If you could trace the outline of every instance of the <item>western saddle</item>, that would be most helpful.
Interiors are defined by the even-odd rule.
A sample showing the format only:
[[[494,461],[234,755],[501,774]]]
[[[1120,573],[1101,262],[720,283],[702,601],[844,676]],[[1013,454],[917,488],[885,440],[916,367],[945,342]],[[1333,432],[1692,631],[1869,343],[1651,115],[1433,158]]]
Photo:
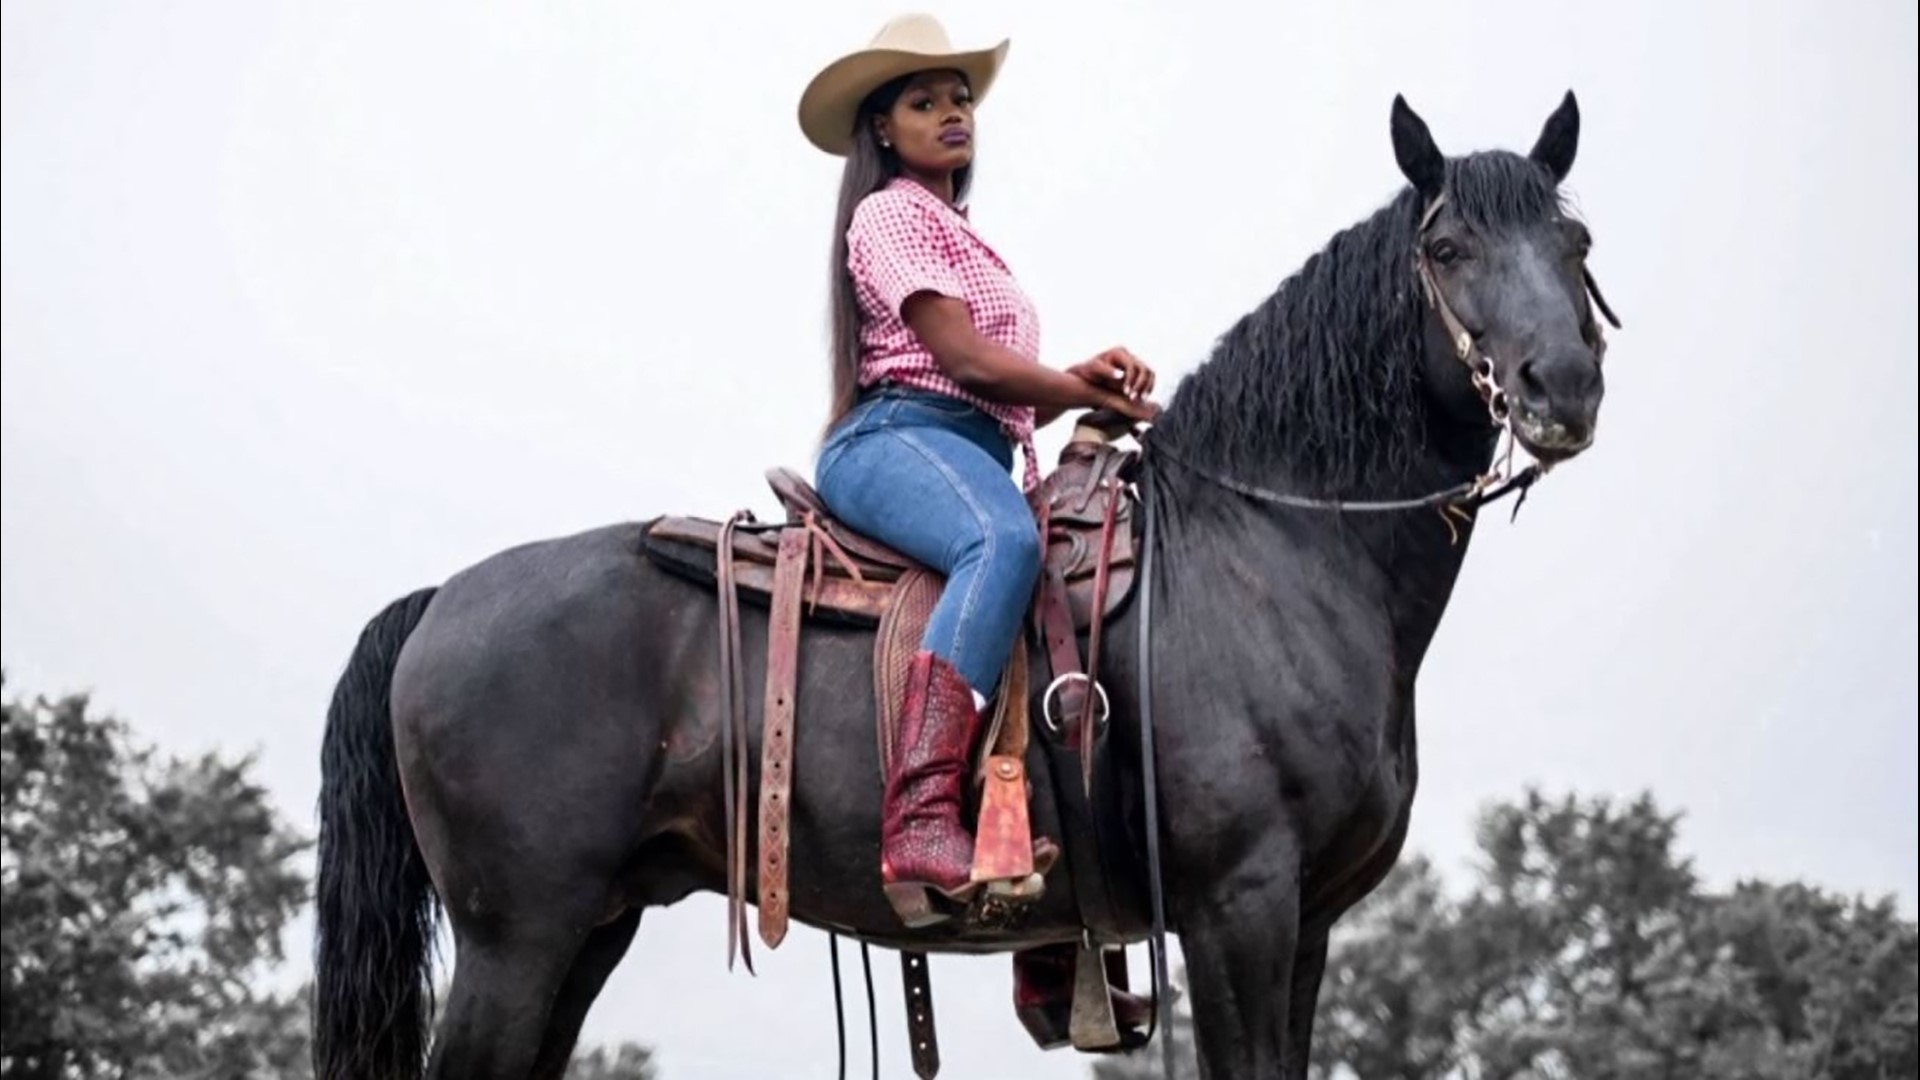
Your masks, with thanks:
[[[942,582],[937,572],[837,521],[808,482],[790,469],[774,468],[766,476],[785,518],[764,523],[743,509],[724,522],[676,515],[657,519],[646,531],[645,552],[668,572],[716,588],[720,607],[723,784],[727,803],[729,966],[738,947],[752,970],[744,915],[747,841],[748,741],[738,610],[741,599],[770,611],[757,828],[759,934],[770,949],[778,946],[788,930],[788,827],[799,637],[809,621],[875,629],[873,676],[882,778],[891,755],[902,686]],[[1113,831],[1089,825],[1096,753],[1089,748],[1106,726],[1106,695],[1097,682],[1102,625],[1130,599],[1135,573],[1134,500],[1129,487],[1138,453],[1113,445],[1132,426],[1122,418],[1097,412],[1082,419],[1030,503],[1046,542],[1030,623],[1051,674],[1039,701],[1051,740],[1048,750],[1076,753],[1085,790],[1060,794],[1061,818],[1071,837],[1079,821],[1083,847],[1110,847]],[[966,914],[978,922],[1012,918],[1044,892],[1043,878],[1060,850],[1044,840],[1036,852],[1029,827],[1027,647],[1024,639],[1013,647],[988,731],[977,748],[974,880],[986,886]],[[1087,1017],[1076,985],[1072,1043],[1085,1050],[1118,1049],[1122,1041],[1106,1005],[1105,987],[1115,959],[1091,942],[1112,938],[1113,908],[1102,883],[1098,908],[1080,903],[1091,933],[1078,967],[1102,972]],[[929,1077],[938,1067],[930,1011],[909,1009],[917,1069]],[[927,1000],[924,954],[904,953],[909,996]],[[1077,895],[1084,864],[1096,855],[1072,851]],[[1088,637],[1085,663],[1078,642]]]

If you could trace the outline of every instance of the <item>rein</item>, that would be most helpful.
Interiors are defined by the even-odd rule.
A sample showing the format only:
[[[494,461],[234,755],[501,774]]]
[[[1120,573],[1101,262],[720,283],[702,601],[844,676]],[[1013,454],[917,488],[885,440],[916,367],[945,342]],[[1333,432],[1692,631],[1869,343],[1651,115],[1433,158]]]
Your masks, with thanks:
[[[1462,511],[1491,503],[1517,492],[1523,495],[1546,474],[1546,468],[1535,463],[1510,476],[1503,476],[1496,472],[1422,496],[1395,500],[1359,500],[1319,499],[1284,493],[1234,480],[1193,463],[1162,443],[1150,442],[1143,436],[1140,441],[1150,456],[1159,456],[1178,464],[1213,484],[1255,500],[1296,509],[1332,512],[1369,513],[1392,513],[1434,509],[1446,511]]]
[[[1139,555],[1140,585],[1137,654],[1142,783],[1151,912],[1149,955],[1154,991],[1149,1041],[1156,1030],[1161,1033],[1165,1077],[1178,1077],[1171,1012],[1172,1002],[1166,939],[1167,925],[1160,848],[1159,799],[1152,701],[1151,642],[1154,555],[1156,536],[1156,512],[1152,494],[1154,471],[1144,470],[1139,497],[1143,519],[1143,539]]]

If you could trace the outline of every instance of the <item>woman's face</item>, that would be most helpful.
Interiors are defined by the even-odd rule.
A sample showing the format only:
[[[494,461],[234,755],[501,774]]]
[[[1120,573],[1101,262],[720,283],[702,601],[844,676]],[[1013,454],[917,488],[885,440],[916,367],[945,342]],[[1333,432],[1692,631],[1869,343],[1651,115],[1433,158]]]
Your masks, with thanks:
[[[953,72],[928,72],[914,77],[885,116],[879,117],[878,130],[882,143],[891,147],[909,173],[927,177],[945,177],[971,163],[973,154],[974,111],[971,92],[963,76]]]

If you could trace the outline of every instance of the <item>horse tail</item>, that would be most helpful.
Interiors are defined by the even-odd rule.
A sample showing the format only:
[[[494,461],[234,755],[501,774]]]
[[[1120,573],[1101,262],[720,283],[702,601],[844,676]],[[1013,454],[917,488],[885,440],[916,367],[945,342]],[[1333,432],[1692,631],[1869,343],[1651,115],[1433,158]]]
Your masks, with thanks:
[[[420,620],[435,590],[427,587],[392,602],[366,625],[333,693],[323,740],[316,894],[317,915],[312,1049],[316,1080],[415,1080],[424,1070],[432,1003],[432,944],[436,915],[431,881],[411,827],[400,782],[390,715],[390,689],[399,651]]]

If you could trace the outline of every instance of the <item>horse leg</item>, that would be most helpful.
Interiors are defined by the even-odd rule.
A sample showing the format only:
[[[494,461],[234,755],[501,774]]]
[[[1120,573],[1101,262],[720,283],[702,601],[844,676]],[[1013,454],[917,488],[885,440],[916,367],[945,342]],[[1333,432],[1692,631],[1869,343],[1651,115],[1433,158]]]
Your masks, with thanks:
[[[1391,870],[1403,845],[1410,820],[1410,803],[1404,805],[1385,841],[1347,877],[1307,898],[1291,991],[1292,1007],[1288,1033],[1288,1080],[1305,1080],[1310,1060],[1311,1045],[1319,992],[1328,959],[1328,942],[1331,929],[1340,917],[1375,889]]]
[[[1308,1080],[1312,1037],[1320,987],[1328,959],[1328,936],[1323,932],[1301,941],[1296,950],[1289,996],[1290,1013],[1286,1034],[1286,1051],[1284,1059],[1284,1080]]]
[[[641,919],[642,909],[636,907],[628,910],[613,921],[594,930],[580,949],[552,1007],[546,1031],[532,1075],[534,1080],[563,1080],[582,1025],[592,1004],[609,976],[627,952]]]
[[[1192,991],[1194,1034],[1204,1080],[1280,1080],[1288,1074],[1283,1071],[1299,926],[1298,858],[1291,842],[1263,845],[1182,905],[1180,937]]]
[[[441,1023],[427,1071],[428,1080],[529,1080],[543,1043],[553,1003],[566,982],[581,944],[581,935],[558,923],[516,924],[484,936],[458,929],[455,970],[446,1012]]]

